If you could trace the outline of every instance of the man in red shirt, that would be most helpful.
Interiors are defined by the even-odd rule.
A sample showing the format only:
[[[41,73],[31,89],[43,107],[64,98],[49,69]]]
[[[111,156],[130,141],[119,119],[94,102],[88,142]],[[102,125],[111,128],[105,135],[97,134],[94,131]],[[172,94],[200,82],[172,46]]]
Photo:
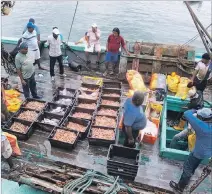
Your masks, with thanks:
[[[114,64],[118,61],[118,56],[120,47],[122,46],[127,54],[130,55],[130,54],[127,50],[125,42],[122,36],[120,36],[120,30],[118,28],[114,28],[113,30],[113,34],[109,35],[108,40],[106,46],[106,52],[107,50],[105,61],[106,61],[105,66],[106,66],[106,70],[104,74],[102,75],[106,76],[109,72],[109,75],[113,75],[115,73],[113,72],[114,66],[113,68]]]

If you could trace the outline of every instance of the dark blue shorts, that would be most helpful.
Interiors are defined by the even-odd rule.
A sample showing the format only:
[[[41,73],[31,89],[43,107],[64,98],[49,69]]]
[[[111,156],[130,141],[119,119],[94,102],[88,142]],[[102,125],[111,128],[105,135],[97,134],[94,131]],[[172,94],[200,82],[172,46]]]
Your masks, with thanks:
[[[117,53],[107,52],[106,54],[105,61],[108,62],[117,62],[118,61],[118,57],[119,53]]]

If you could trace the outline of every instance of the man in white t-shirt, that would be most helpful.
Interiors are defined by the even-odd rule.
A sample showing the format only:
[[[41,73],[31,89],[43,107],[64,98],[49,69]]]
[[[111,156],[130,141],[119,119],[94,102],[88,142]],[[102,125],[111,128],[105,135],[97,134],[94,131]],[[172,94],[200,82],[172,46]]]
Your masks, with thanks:
[[[212,78],[212,62],[208,53],[206,53],[202,55],[202,60],[199,62],[198,63],[196,67],[192,77],[191,80],[194,86],[196,86],[197,90],[202,91],[202,93],[205,89],[207,85],[208,80]]]
[[[91,27],[93,28],[89,29],[87,35],[88,39],[88,43],[85,48],[85,52],[87,61],[87,65],[88,65],[92,62],[89,59],[89,52],[94,52],[94,51],[98,53],[97,57],[97,61],[96,62],[97,68],[99,68],[100,62],[99,63],[101,51],[100,41],[101,31],[98,29],[96,24],[94,22]]]
[[[55,77],[54,68],[54,67],[57,60],[59,64],[59,70],[60,76],[65,77],[63,64],[62,59],[63,61],[61,48],[62,42],[59,30],[56,28],[54,28],[51,35],[49,37],[48,35],[47,44],[49,49],[50,63],[50,75],[53,82],[55,80],[54,75]]]
[[[27,43],[28,47],[28,53],[33,56],[35,61],[34,60],[34,64],[38,64],[39,69],[45,69],[41,67],[40,62],[40,52],[38,44],[37,34],[35,30],[35,25],[31,22],[30,21],[27,25],[27,30],[22,36],[22,42],[23,42]]]

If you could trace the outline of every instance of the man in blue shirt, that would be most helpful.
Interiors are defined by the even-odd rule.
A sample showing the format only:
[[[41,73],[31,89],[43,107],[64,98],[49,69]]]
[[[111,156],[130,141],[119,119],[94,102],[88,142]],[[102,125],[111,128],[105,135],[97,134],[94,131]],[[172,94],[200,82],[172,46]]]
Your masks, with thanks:
[[[125,103],[124,106],[124,113],[123,118],[124,116],[123,123],[123,130],[125,134],[125,139],[124,146],[131,147],[135,147],[135,139],[138,135],[140,130],[144,129],[146,126],[147,120],[145,114],[144,114],[142,105],[144,100],[144,94],[138,91],[136,91],[133,96],[132,98],[128,98]]]
[[[192,176],[202,160],[212,157],[212,109],[206,108],[204,108],[197,111],[195,110],[189,110],[184,113],[185,118],[189,123],[195,132],[196,136],[196,142],[195,146],[193,150],[188,157],[184,164],[183,168],[183,172],[180,179],[178,183],[173,182],[175,181],[170,181],[170,187],[181,193],[182,193],[185,188],[188,184]],[[197,113],[197,117],[192,114]]]
[[[40,31],[37,25],[35,25],[35,21],[32,17],[31,19],[30,17],[29,22],[32,22],[34,25],[34,29],[36,32],[37,36],[38,44],[40,43]],[[23,34],[27,31],[28,27],[27,29],[27,24],[24,29]]]

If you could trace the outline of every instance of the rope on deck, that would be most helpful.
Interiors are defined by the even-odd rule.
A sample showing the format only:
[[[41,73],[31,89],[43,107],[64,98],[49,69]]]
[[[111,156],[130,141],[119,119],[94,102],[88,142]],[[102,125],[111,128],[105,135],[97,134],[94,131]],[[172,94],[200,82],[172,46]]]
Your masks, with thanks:
[[[84,176],[73,181],[68,182],[64,187],[62,193],[63,194],[69,194],[73,192],[74,192],[77,194],[83,194],[83,193],[92,183],[94,179],[97,179],[103,182],[111,184],[111,186],[103,193],[106,194],[117,194],[119,190],[120,192],[121,186],[122,186],[126,188],[128,192],[128,193],[132,194],[134,193],[131,189],[130,187],[123,183],[119,177],[115,178],[112,176],[106,175],[99,172],[91,171],[89,170]]]

